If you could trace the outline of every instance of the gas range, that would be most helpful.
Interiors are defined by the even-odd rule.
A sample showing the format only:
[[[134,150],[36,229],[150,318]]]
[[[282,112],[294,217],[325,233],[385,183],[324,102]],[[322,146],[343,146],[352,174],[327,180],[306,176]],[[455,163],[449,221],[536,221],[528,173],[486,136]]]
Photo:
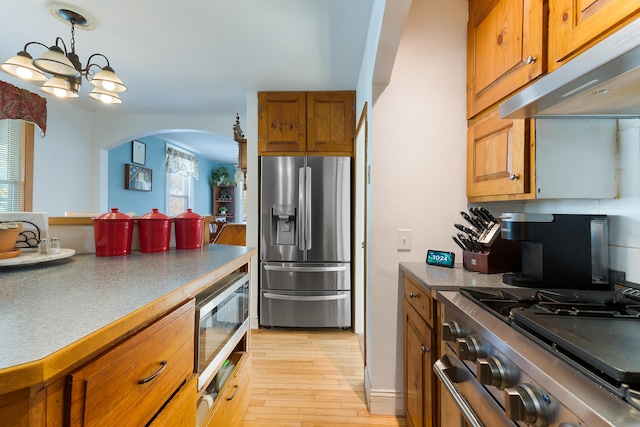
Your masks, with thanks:
[[[444,308],[442,331],[443,358],[433,367],[440,379],[454,388],[447,387],[452,394],[459,393],[468,425],[559,427],[616,426],[640,426],[640,298],[640,291],[635,287],[623,286],[611,291],[587,290],[508,288],[462,288],[459,292],[439,291],[438,298]],[[484,403],[477,402],[478,388],[486,394]],[[463,384],[467,380],[478,383],[471,386]],[[487,413],[486,407],[493,407],[493,413]],[[476,392],[466,394],[465,388]]]

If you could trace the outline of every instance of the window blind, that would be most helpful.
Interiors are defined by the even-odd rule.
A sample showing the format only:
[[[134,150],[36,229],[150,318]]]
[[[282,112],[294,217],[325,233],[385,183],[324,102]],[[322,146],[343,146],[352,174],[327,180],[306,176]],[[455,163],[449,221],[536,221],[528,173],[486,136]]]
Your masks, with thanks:
[[[0,212],[14,212],[23,210],[24,202],[25,175],[24,170],[25,144],[24,127],[21,121],[17,120],[4,119],[0,121]]]

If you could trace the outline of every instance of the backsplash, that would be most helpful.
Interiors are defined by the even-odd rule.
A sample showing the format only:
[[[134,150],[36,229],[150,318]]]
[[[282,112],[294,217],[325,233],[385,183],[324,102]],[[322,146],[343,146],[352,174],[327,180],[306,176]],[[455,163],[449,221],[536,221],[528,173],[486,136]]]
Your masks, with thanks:
[[[620,146],[618,166],[619,178],[619,199],[577,199],[539,200],[523,202],[485,204],[494,214],[508,211],[538,213],[608,214],[609,226],[609,258],[610,268],[626,272],[626,277],[628,281],[640,283],[640,239],[640,119],[625,119],[619,121],[618,142]]]

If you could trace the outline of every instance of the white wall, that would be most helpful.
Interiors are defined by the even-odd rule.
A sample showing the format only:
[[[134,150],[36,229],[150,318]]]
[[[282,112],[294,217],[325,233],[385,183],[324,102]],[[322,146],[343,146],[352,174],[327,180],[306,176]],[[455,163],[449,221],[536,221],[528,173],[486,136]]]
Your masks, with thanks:
[[[402,292],[398,285],[398,263],[406,261],[424,262],[427,248],[452,250],[452,225],[461,210],[465,209],[466,133],[465,106],[467,0],[440,1],[436,0],[413,0],[389,83],[372,107],[370,137],[372,170],[371,179],[369,261],[367,323],[367,383],[371,413],[403,414],[402,320]],[[396,249],[396,229],[411,229],[412,246],[410,251],[400,252]]]
[[[107,150],[133,139],[158,133],[158,131],[197,130],[232,136],[232,127],[235,122],[235,112],[227,116],[157,115],[126,114],[117,112],[118,106],[98,106],[103,112],[93,112],[77,107],[73,100],[61,100],[39,91],[36,86],[4,73],[1,80],[42,95],[47,99],[47,133],[43,139],[37,130],[34,145],[34,175],[33,210],[47,212],[49,216],[64,216],[64,211],[91,212],[107,212],[109,208],[107,201],[108,178],[107,171]]]

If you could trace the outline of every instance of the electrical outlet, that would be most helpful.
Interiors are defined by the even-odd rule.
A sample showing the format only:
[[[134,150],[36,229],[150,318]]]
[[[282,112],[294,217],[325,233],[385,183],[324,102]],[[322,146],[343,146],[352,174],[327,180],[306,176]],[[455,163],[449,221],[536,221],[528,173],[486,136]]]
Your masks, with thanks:
[[[411,249],[411,229],[397,229],[397,249],[400,250],[407,250],[407,251]]]

